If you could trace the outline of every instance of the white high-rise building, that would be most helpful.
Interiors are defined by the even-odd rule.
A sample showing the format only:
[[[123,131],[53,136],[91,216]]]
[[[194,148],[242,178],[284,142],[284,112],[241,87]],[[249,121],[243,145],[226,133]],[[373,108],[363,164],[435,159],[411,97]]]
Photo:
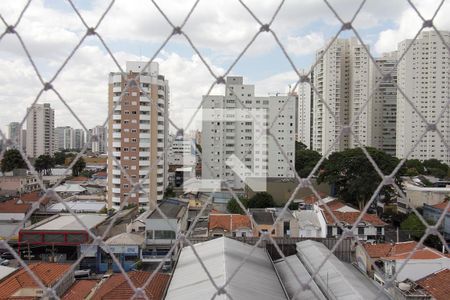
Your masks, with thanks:
[[[178,166],[192,166],[196,165],[195,140],[184,135],[182,131],[180,131],[174,136],[169,136],[169,145],[168,164],[169,166],[173,165]]]
[[[91,148],[92,152],[97,153],[106,153],[107,151],[107,131],[106,127],[99,125],[90,130],[90,134],[93,135],[97,136],[97,138],[91,142]]]
[[[9,139],[14,142],[17,146],[23,148],[21,149],[26,149],[26,136],[23,135],[27,132],[21,128],[19,122],[12,122],[8,124],[8,139]]]
[[[29,157],[34,158],[44,154],[53,155],[55,151],[54,121],[54,108],[53,110],[48,102],[43,104],[35,104],[31,107],[27,108],[28,112],[27,121],[27,134],[26,143],[27,141],[26,152]]]
[[[312,144],[313,150],[324,153],[331,149],[331,151],[338,151],[359,146],[357,138],[362,145],[370,145],[369,130],[370,125],[367,106],[352,126],[353,136],[346,132],[340,136],[343,126],[348,126],[360,111],[369,94],[369,57],[364,48],[355,37],[350,39],[337,39],[325,53],[325,47],[317,52],[316,57],[320,59],[313,72],[312,80],[317,91],[328,105],[329,109],[325,107],[318,94],[313,92],[313,101]]]
[[[64,126],[62,127],[56,127],[55,130],[56,141],[57,149],[60,150],[64,150],[75,149],[74,142],[74,129],[69,126]]]
[[[109,112],[113,117],[109,119],[108,128],[108,153],[112,153],[108,157],[108,200],[110,207],[117,209],[127,196],[129,203],[138,204],[141,208],[153,209],[158,201],[163,199],[164,191],[168,184],[167,167],[167,150],[169,91],[168,82],[159,72],[159,63],[152,63],[145,69],[146,62],[127,62],[126,67],[127,74],[124,80],[121,73],[109,73]],[[146,177],[141,186],[146,192],[138,191],[131,192],[132,187],[126,176],[112,158],[114,156],[135,182]],[[130,81],[128,89],[119,103],[120,97],[128,81]],[[134,81],[139,72],[142,72],[138,80]],[[142,91],[148,94],[152,100],[148,99]]]
[[[441,112],[445,110],[444,115],[436,127],[442,134],[447,143],[450,141],[450,110],[447,105],[450,98],[450,58],[448,50],[435,31],[423,31],[398,65],[398,85],[427,121],[431,124]],[[397,134],[396,138],[397,152],[397,157],[404,158],[426,129],[428,127],[402,94],[397,93]],[[421,140],[409,157],[422,160],[435,158],[450,164],[450,153],[436,131],[430,131]],[[412,40],[407,39],[398,44],[398,53],[399,57],[406,51]],[[441,34],[445,40],[447,45],[450,44],[450,32],[441,30]]]
[[[85,133],[84,129],[74,129],[74,148],[78,150],[80,150],[84,147],[85,143]]]
[[[225,95],[212,95],[203,97],[202,144],[202,179],[216,179],[226,181],[235,189],[244,189],[246,177],[292,177],[294,172],[286,161],[280,149],[273,138],[266,135],[266,130],[274,123],[271,131],[285,153],[290,163],[294,163],[296,126],[296,95],[259,97],[255,95],[255,85],[243,84],[243,77],[229,75],[226,79],[226,86]],[[241,162],[238,175],[227,163],[233,153]],[[244,106],[238,101],[238,97],[242,101]],[[261,134],[262,137],[256,140]],[[255,119],[260,125],[256,124]]]
[[[298,127],[297,137],[297,141],[298,141],[306,145],[308,149],[311,149],[312,143],[312,123],[313,118],[312,113],[312,99],[313,101],[312,93],[312,89],[310,83],[300,83],[298,89],[298,122],[297,129]]]
[[[381,58],[375,59],[377,65],[384,75],[391,72],[391,76],[390,80],[383,80],[382,76],[372,63],[371,66],[371,73],[370,90],[371,92],[376,88],[369,103],[369,120],[371,120],[371,127],[369,127],[369,133],[372,146],[381,150],[393,156],[396,156],[396,128],[397,106],[397,90],[396,86],[397,78],[397,69],[393,70],[397,62],[397,52],[384,53]]]

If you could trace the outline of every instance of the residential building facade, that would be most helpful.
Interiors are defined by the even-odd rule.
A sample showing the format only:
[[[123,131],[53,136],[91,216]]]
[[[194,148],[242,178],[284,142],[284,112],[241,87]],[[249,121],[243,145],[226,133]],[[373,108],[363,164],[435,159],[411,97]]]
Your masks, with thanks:
[[[109,112],[113,117],[109,119],[108,128],[108,150],[112,155],[108,155],[108,202],[111,207],[118,208],[123,200],[128,197],[128,203],[134,203],[145,209],[154,208],[157,202],[163,199],[164,191],[167,185],[167,150],[169,90],[168,81],[159,72],[159,63],[153,63],[146,67],[146,62],[126,62],[127,77],[122,79],[122,73],[110,73],[109,80]],[[132,186],[115,160],[119,161],[123,169],[128,173],[132,180],[136,181],[146,178],[142,183],[142,190],[131,192]],[[128,91],[123,91],[128,81]]]
[[[371,129],[369,132],[370,145],[387,153],[393,156],[396,156],[396,129],[397,107],[397,70],[395,69],[397,62],[397,52],[384,53],[381,58],[374,59],[378,68],[372,64],[370,73],[371,77],[370,84],[370,91],[374,93],[368,104],[369,121],[371,119]],[[383,79],[383,75],[388,73],[392,74],[389,79]],[[382,72],[384,74],[379,73],[378,69]]]
[[[319,50],[316,55],[318,63],[314,68],[312,80],[316,89],[313,94],[312,149],[324,154],[328,151],[340,151],[350,148],[358,147],[360,143],[364,145],[370,145],[369,135],[370,125],[368,108],[363,106],[369,95],[369,56],[364,47],[355,37],[351,39],[337,39],[330,47]],[[346,130],[341,134],[344,127],[349,125],[360,112],[359,118],[352,125],[353,136]],[[327,109],[324,103],[328,105]]]
[[[35,104],[27,109],[27,125],[26,152],[28,157],[35,158],[44,154],[53,155],[56,149],[55,144],[54,119],[54,108],[53,110],[48,102],[43,104]]]
[[[23,148],[21,149],[26,149],[26,130],[22,129],[19,122],[12,122],[8,124],[8,139],[9,139],[17,145],[17,146]]]
[[[236,189],[243,189],[245,185],[245,178],[252,176],[265,178],[270,177],[293,177],[294,172],[288,164],[294,162],[296,123],[296,95],[259,97],[255,95],[255,85],[243,84],[243,77],[237,76],[228,76],[226,80],[226,95],[211,95],[203,97],[202,144],[202,179],[218,179],[227,181],[229,185]],[[267,135],[267,129],[273,124],[271,130],[282,149],[280,149],[275,141]],[[241,160],[236,166],[236,161],[228,161],[233,158]],[[286,154],[287,162],[283,155],[282,150]]]
[[[69,126],[64,126],[62,127],[56,127],[55,129],[56,141],[56,145],[58,150],[64,150],[75,149],[74,144],[74,129]]]
[[[106,153],[107,151],[107,129],[103,126],[99,125],[91,129],[91,135],[96,137],[95,139],[91,141],[91,148],[92,152],[99,154]]]
[[[438,124],[432,125],[430,129],[438,129],[446,141],[450,140],[450,112],[448,108],[448,100],[450,96],[450,83],[449,79],[450,73],[450,55],[446,46],[435,31],[422,31],[414,43],[409,39],[400,42],[398,46],[398,53],[399,57],[406,53],[398,66],[398,73],[397,78],[399,87],[404,93],[397,93],[397,132],[396,141],[397,149],[396,153],[398,158],[404,158],[409,154],[408,159],[417,159],[424,160],[434,158],[450,164],[450,153],[437,131],[430,131],[418,142],[428,125],[422,119],[422,115],[429,124],[434,124],[436,117],[442,112],[444,113]],[[450,42],[450,31],[439,32],[448,46]],[[412,105],[416,106],[417,112]],[[409,153],[413,147],[415,148]]]

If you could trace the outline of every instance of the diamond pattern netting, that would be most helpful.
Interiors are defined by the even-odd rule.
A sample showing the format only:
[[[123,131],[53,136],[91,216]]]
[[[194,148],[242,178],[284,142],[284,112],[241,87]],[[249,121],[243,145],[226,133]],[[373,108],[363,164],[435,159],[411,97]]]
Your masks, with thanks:
[[[333,15],[342,25],[306,74],[301,74],[272,27],[286,1],[279,1],[268,23],[263,22],[243,0],[237,0],[243,9],[248,12],[252,19],[258,24],[259,28],[222,75],[216,74],[184,28],[198,6],[200,0],[196,0],[180,24],[176,26],[154,0],[150,0],[148,5],[153,5],[172,29],[170,33],[148,61],[146,66],[150,65],[166,46],[173,36],[178,35],[184,37],[187,43],[197,55],[213,79],[206,95],[210,95],[214,87],[225,83],[225,78],[232,70],[258,38],[262,34],[268,33],[272,37],[298,78],[293,90],[300,84],[309,84],[320,102],[335,120],[337,119],[333,111],[311,80],[311,74],[313,70],[340,35],[345,31],[351,31],[358,40],[383,80],[390,81],[391,75],[410,49],[424,28],[429,28],[435,31],[446,48],[450,53],[450,48],[433,21],[443,5],[445,1],[441,0],[431,19],[425,19],[412,0],[407,1],[411,8],[423,22],[421,27],[406,50],[389,73],[383,73],[376,63],[359,33],[353,25],[366,4],[365,0],[360,2],[350,20],[345,21],[328,0],[322,0]],[[223,285],[219,286],[214,280],[189,238],[200,217],[212,200],[212,195],[206,200],[188,232],[179,235],[175,244],[143,286],[136,287],[130,279],[115,255],[104,241],[115,222],[118,214],[115,215],[103,235],[99,236],[89,230],[76,214],[54,190],[63,180],[71,168],[87,150],[88,142],[67,168],[65,172],[51,188],[46,188],[24,152],[15,141],[7,140],[5,133],[0,130],[0,137],[6,144],[19,150],[28,167],[45,193],[27,214],[25,219],[18,224],[14,233],[7,239],[0,242],[2,246],[8,249],[39,286],[43,289],[46,296],[58,299],[55,290],[63,280],[59,281],[55,287],[47,288],[7,242],[25,223],[38,208],[44,198],[49,197],[61,203],[89,234],[93,241],[91,247],[101,246],[112,258],[134,292],[133,298],[148,298],[143,291],[154,278],[156,273],[162,268],[164,261],[168,260],[179,245],[190,246],[199,263],[216,290],[211,299],[223,293],[232,298],[226,288],[262,241],[267,241],[273,244],[279,255],[284,259],[284,254],[271,236],[263,233],[252,249]],[[301,287],[298,292],[307,289],[327,260],[337,248],[344,238],[353,236],[352,232],[363,217],[378,194],[384,186],[391,185],[403,199],[406,195],[393,179],[404,163],[428,132],[436,132],[449,152],[450,147],[437,125],[450,105],[450,98],[445,107],[432,122],[428,121],[400,87],[394,82],[396,89],[426,125],[426,129],[391,174],[384,174],[351,128],[372,99],[382,80],[376,83],[367,100],[366,100],[348,125],[340,124],[342,128],[339,134],[307,177],[302,179],[295,171],[295,178],[298,184],[271,229],[278,223],[297,193],[302,188],[309,188],[336,223],[341,224],[311,183],[312,176],[316,173],[344,132],[354,137],[372,166],[380,177],[380,183],[371,198],[366,204],[351,229],[341,227],[343,233],[329,254],[307,282],[302,282],[296,277],[292,267],[287,265]],[[121,74],[126,84],[116,105],[120,105],[121,99],[132,83],[139,78],[140,74],[131,79],[127,79],[126,74],[107,43],[97,30],[116,2],[111,0],[92,28],[88,23],[72,0],[68,0],[71,8],[86,29],[85,33],[50,79],[45,81],[17,27],[26,15],[32,0],[28,0],[14,23],[8,23],[2,14],[0,18],[6,29],[0,36],[0,44],[6,35],[14,35],[18,40],[39,81],[42,85],[32,104],[37,103],[43,94],[52,91],[87,133],[87,128],[63,96],[53,84],[77,51],[87,38],[97,38]],[[437,229],[444,220],[444,212],[434,226],[429,225],[415,208],[411,209],[427,228],[426,232],[410,255],[392,278],[385,278],[385,288],[392,285],[397,275],[408,262],[413,254],[423,243],[429,235],[436,235],[449,252],[448,245]],[[151,161],[149,173],[138,181],[132,179],[113,154],[108,152],[132,186],[132,192],[140,191],[147,195],[141,184],[149,179],[150,173],[163,157],[158,157],[156,161]],[[268,127],[267,135],[272,138],[292,170],[296,170],[294,164],[289,162],[287,155],[271,130],[277,118]],[[222,181],[225,187],[244,210],[244,206],[226,181]],[[202,106],[202,101],[183,129],[189,128]],[[232,93],[245,109],[244,101],[230,88],[226,93]],[[72,266],[74,270],[86,254],[82,254]],[[169,122],[176,129],[181,129],[169,116]],[[129,201],[128,196],[121,204],[120,209],[124,208]],[[253,225],[257,225],[251,214],[247,213]],[[151,101],[151,97],[140,87],[142,93]],[[105,126],[112,115],[110,114],[102,125]],[[21,128],[28,117],[26,115],[21,122]],[[167,220],[163,212],[157,207],[159,213]],[[4,156],[5,150],[0,153],[0,159]],[[264,135],[260,133],[256,142]],[[209,165],[205,162],[208,169],[212,171]],[[161,113],[166,113],[157,106]],[[361,244],[359,240],[355,239],[356,243]],[[380,286],[379,293],[384,291]],[[250,148],[244,155],[250,153]],[[374,269],[379,269],[374,263]],[[97,139],[95,135],[90,139]],[[450,207],[450,202],[445,211]],[[260,126],[256,120],[256,125]]]

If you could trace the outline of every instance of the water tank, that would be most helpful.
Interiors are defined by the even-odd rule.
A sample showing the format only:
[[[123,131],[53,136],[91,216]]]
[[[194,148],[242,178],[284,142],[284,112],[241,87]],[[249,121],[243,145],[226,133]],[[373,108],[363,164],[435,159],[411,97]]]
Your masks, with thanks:
[[[400,282],[398,286],[400,290],[405,291],[409,291],[411,289],[411,285],[407,283],[403,282]]]

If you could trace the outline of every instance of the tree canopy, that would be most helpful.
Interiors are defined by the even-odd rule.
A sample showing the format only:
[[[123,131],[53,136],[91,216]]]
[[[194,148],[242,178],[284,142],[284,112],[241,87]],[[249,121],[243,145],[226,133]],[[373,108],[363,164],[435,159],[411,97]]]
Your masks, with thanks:
[[[52,169],[55,165],[54,160],[50,155],[45,154],[38,157],[37,157],[35,161],[34,166],[36,170],[39,174],[47,175],[51,175],[51,167]]]
[[[259,192],[249,199],[248,203],[248,207],[251,208],[263,208],[272,207],[276,206],[276,204],[271,194],[270,194],[266,192]]]
[[[72,175],[75,176],[79,176],[82,171],[83,171],[86,166],[86,164],[83,158],[81,156],[72,167]]]
[[[364,206],[371,197],[382,180],[360,147],[339,152],[334,152],[326,159],[322,165],[318,179],[318,183],[325,182],[334,185],[338,196],[346,202],[351,203],[361,208]],[[391,173],[399,163],[398,159],[380,150],[368,147],[367,150],[370,155],[383,173],[387,175]],[[392,186],[386,184],[379,193],[387,199],[389,199],[396,193]],[[400,173],[405,171],[398,172],[395,178],[396,183],[401,187]]]
[[[11,171],[15,169],[23,168],[27,168],[27,166],[21,155],[21,153],[16,149],[9,149],[11,150],[6,150],[3,157],[1,161],[1,169],[2,173]]]
[[[232,199],[228,201],[227,205],[227,209],[229,213],[241,214],[245,214],[245,211],[244,211],[236,200],[237,199],[232,198]],[[239,199],[245,208],[248,208],[248,199],[244,197],[239,197]]]

